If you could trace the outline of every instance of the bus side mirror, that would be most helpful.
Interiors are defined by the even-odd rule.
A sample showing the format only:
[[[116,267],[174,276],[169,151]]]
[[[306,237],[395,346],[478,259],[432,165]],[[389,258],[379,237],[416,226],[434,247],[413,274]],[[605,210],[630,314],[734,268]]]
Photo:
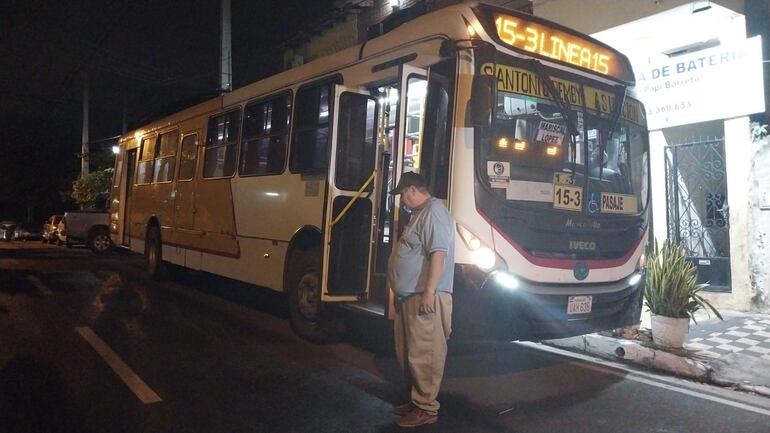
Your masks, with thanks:
[[[474,75],[472,85],[472,91],[470,103],[470,115],[471,125],[475,127],[487,127],[491,125],[494,108],[496,102],[497,80],[495,76],[478,74],[480,75]]]

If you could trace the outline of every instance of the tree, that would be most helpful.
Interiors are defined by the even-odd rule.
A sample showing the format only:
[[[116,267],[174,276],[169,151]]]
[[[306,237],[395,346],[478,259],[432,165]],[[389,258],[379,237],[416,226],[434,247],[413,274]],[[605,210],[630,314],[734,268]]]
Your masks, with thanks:
[[[102,170],[92,172],[85,176],[78,179],[72,183],[72,197],[75,202],[83,208],[91,207],[100,208],[105,207],[106,201],[109,196],[114,170],[113,168],[107,168]]]

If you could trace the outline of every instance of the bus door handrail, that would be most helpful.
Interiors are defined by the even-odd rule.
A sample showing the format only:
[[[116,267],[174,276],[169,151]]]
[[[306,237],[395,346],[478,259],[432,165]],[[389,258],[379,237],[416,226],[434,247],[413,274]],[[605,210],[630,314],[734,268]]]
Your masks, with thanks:
[[[368,179],[342,210],[338,216],[331,221],[330,226],[331,227],[338,223],[342,218],[349,210],[352,205],[356,200],[360,198],[364,191],[374,179],[376,171],[373,171]]]

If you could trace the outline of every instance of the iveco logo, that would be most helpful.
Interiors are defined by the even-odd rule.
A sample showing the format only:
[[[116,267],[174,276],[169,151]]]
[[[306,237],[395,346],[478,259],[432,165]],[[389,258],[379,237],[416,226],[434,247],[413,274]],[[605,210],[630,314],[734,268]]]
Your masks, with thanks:
[[[569,250],[585,250],[592,251],[596,249],[596,243],[591,241],[569,241]]]

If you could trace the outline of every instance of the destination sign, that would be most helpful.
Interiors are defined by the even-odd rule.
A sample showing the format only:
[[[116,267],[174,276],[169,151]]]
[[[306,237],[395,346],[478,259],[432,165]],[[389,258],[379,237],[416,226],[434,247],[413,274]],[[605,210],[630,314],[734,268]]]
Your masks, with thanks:
[[[507,11],[480,4],[478,11],[482,16],[482,21],[499,42],[516,50],[528,53],[534,56],[556,61],[571,66],[580,68],[631,85],[635,82],[634,73],[626,56],[595,39],[576,31],[534,16]]]
[[[498,90],[506,92],[554,100],[536,72],[499,64],[485,63],[481,68],[481,74],[497,76]],[[587,109],[605,114],[611,114],[615,103],[615,95],[611,92],[602,90],[589,86],[583,86],[581,91],[581,84],[558,78],[552,78],[554,87],[563,100],[574,106],[582,106],[584,100]],[[626,97],[621,108],[620,118],[645,127],[645,112],[641,103],[633,99]]]

